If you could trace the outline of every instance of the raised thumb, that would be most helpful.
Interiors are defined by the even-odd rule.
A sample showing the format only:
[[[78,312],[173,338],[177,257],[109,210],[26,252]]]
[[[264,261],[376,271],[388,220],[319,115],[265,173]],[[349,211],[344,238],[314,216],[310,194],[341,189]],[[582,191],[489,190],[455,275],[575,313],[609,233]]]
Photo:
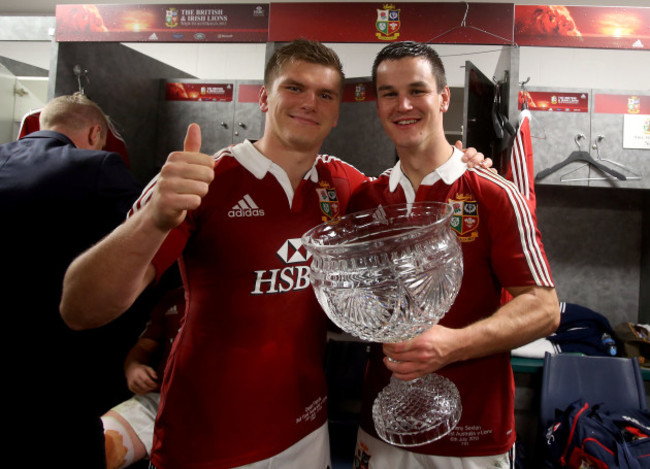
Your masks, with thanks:
[[[189,152],[200,152],[201,146],[201,130],[199,125],[195,123],[191,123],[188,128],[186,136],[184,142],[184,151]]]

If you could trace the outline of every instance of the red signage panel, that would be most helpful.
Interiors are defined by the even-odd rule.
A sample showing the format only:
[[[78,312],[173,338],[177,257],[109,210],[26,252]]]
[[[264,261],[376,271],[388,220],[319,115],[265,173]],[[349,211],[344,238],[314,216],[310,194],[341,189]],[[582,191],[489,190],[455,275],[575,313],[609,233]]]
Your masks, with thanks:
[[[619,114],[650,114],[650,96],[626,94],[596,94],[594,100],[594,113]]]
[[[515,42],[521,46],[545,46],[634,49],[650,49],[650,8],[641,7],[536,5],[515,5]]]
[[[526,98],[526,103],[529,110],[534,111],[575,112],[589,112],[588,105],[588,92],[573,92],[575,93],[527,91],[524,95],[521,91],[519,94],[519,107],[521,110],[523,101]]]
[[[453,3],[272,3],[270,7],[269,30],[269,40],[275,42],[287,42],[299,37],[328,42],[353,43],[366,43],[410,40],[428,43],[493,44],[513,44],[513,32],[514,5],[506,3],[483,3],[479,4]]]
[[[238,102],[243,103],[255,103],[259,102],[260,92],[262,85],[254,84],[240,84],[238,90]]]
[[[233,99],[233,83],[217,84],[170,82],[166,84],[165,100],[170,101],[190,101],[231,102]]]
[[[56,30],[55,37],[56,41],[130,42],[268,42],[268,4],[193,4],[159,5],[83,4],[67,5],[56,5]]]

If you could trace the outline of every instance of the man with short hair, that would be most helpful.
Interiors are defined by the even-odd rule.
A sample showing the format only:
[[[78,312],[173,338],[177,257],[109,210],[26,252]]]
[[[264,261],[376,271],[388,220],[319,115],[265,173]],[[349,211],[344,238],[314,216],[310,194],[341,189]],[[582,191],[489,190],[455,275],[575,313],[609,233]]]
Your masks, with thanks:
[[[390,44],[380,51],[373,64],[373,80],[376,88],[378,114],[384,129],[396,146],[400,162],[354,194],[349,210],[373,208],[380,204],[433,201],[450,203],[454,210],[452,226],[462,244],[464,273],[460,290],[451,310],[434,326],[419,336],[406,342],[373,346],[365,379],[362,416],[355,457],[359,468],[362,461],[371,469],[392,469],[399,467],[471,468],[513,467],[512,451],[516,437],[514,415],[514,383],[509,358],[511,349],[552,333],[558,326],[560,317],[558,302],[534,213],[530,212],[525,200],[513,185],[493,172],[479,167],[469,169],[461,160],[461,153],[445,140],[442,115],[449,109],[450,97],[443,64],[437,53],[427,45],[410,42]],[[462,413],[458,426],[448,435],[427,445],[400,448],[378,439],[371,416],[372,401],[392,376],[405,381],[435,372],[453,381],[461,394]],[[500,305],[500,293],[503,286],[515,297],[508,304]]]
[[[120,224],[142,188],[126,168],[121,155],[102,150],[110,121],[95,102],[78,93],[57,97],[45,105],[40,116],[40,130],[13,142],[0,145],[0,212],[3,222],[0,232],[4,278],[1,284],[4,325],[8,337],[4,342],[12,345],[4,367],[3,376],[11,397],[5,403],[5,444],[17,457],[24,458],[18,466],[41,467],[59,464],[69,468],[103,468],[105,464],[102,426],[99,416],[110,403],[112,389],[101,385],[103,377],[111,375],[104,367],[115,349],[106,331],[73,332],[65,325],[58,312],[65,269],[74,258]]]
[[[262,466],[327,468],[330,464],[326,409],[327,391],[322,367],[326,336],[326,319],[309,287],[307,258],[297,242],[303,232],[326,219],[333,219],[345,210],[351,191],[366,178],[351,166],[335,158],[317,155],[323,140],[337,121],[344,74],[337,55],[317,42],[298,40],[278,50],[269,62],[259,100],[261,110],[267,114],[263,137],[226,148],[211,156],[200,153],[200,129],[193,123],[189,128],[183,152],[172,152],[160,173],[144,193],[131,217],[100,243],[74,261],[66,276],[62,305],[63,318],[74,328],[102,325],[116,317],[179,256],[187,295],[186,317],[172,350],[163,382],[151,461],[156,468],[233,467],[258,463]]]

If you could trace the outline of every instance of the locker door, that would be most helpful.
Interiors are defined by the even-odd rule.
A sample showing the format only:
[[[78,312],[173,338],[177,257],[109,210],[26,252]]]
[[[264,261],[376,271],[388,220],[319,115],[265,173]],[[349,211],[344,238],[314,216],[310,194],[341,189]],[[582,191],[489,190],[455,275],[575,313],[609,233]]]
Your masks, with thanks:
[[[15,98],[14,89],[16,78],[7,68],[0,64],[0,94],[2,97],[3,104],[0,108],[0,144],[11,142],[16,138],[13,127],[14,108]]]
[[[162,93],[158,126],[158,146],[157,159],[160,167],[170,152],[181,150],[188,125],[193,122],[200,125],[202,132],[202,152],[211,154],[232,143],[234,107],[234,82],[222,82],[182,79],[184,80],[164,80],[162,84]]]
[[[593,178],[603,179],[590,181],[589,185],[597,187],[650,188],[650,149],[646,146],[650,138],[650,112],[647,108],[650,102],[650,95],[647,91],[631,90],[593,90],[593,96],[594,104],[591,116],[591,138],[589,143],[592,157],[604,159],[602,163],[628,178],[625,182],[610,178],[600,178],[600,174],[591,173]],[[644,110],[642,104],[647,105]]]
[[[236,81],[236,92],[233,123],[232,143],[239,143],[247,139],[254,140],[258,139],[263,135],[265,116],[259,109],[259,91],[263,84],[263,81],[242,81]]]
[[[589,151],[590,132],[590,110],[592,106],[589,90],[536,87],[529,87],[527,89],[535,104],[530,106],[532,116],[531,125],[531,130],[534,161],[534,169],[536,176],[541,171],[551,167],[563,161],[574,151],[579,149]],[[588,179],[590,175],[588,167],[581,167],[582,163],[573,162],[541,179],[536,184],[588,186]],[[588,100],[586,104],[567,110],[559,110],[563,96],[567,101],[570,97],[578,102],[582,103]],[[554,111],[542,110],[534,110],[535,106],[541,109],[558,108]],[[577,138],[583,134],[586,138]]]

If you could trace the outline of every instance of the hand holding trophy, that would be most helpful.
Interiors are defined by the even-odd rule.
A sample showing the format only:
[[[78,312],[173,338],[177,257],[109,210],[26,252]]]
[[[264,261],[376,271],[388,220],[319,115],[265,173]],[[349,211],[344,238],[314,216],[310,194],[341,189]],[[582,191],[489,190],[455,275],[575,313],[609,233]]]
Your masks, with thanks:
[[[303,235],[302,243],[312,255],[311,282],[319,302],[332,321],[343,330],[362,339],[381,343],[406,341],[413,338],[435,325],[451,307],[459,290],[463,272],[462,253],[459,241],[448,225],[453,211],[450,205],[437,202],[417,202],[384,206],[349,214],[339,219],[316,226]],[[454,428],[460,418],[462,409],[457,389],[451,381],[437,374],[432,374],[410,381],[402,381],[393,377],[373,403],[373,418],[377,432],[383,440],[399,446],[416,446],[428,443],[444,436]]]

